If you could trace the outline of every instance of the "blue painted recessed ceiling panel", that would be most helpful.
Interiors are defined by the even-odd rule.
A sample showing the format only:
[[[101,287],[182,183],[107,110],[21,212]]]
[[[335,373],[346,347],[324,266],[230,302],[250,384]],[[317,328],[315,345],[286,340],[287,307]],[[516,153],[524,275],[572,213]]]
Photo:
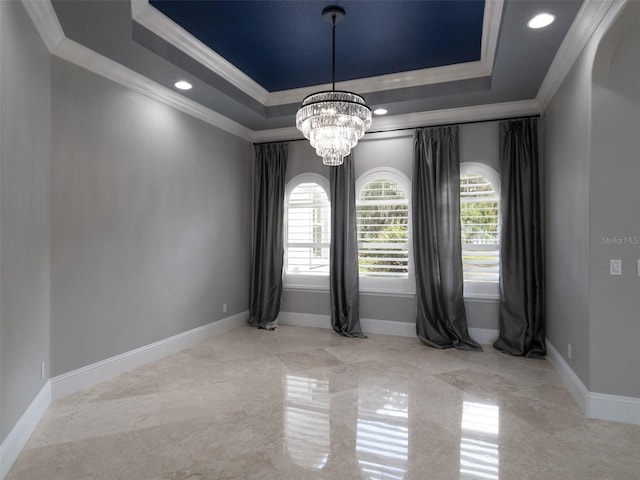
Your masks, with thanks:
[[[321,1],[225,1],[150,0],[152,5],[268,91],[279,91],[331,82],[331,25],[320,15],[327,2]],[[350,80],[480,60],[484,6],[484,0],[406,1],[351,1],[338,2],[347,14],[336,26],[336,81]]]
[[[488,105],[534,99],[555,55],[584,1],[577,0],[335,0],[347,14],[336,28],[336,81],[357,80],[349,88],[362,95],[369,106],[388,108],[390,116],[480,105]],[[230,76],[210,66],[172,40],[174,36],[156,32],[134,19],[131,0],[52,0],[53,7],[66,37],[169,89],[180,79],[190,81],[195,88],[179,94],[254,131],[295,126],[295,113],[306,94],[331,81],[331,24],[323,19],[321,12],[332,1],[304,0],[275,1],[153,0],[143,7],[155,13],[169,25],[170,33],[189,32],[237,70]],[[440,78],[433,82],[394,83],[401,79],[425,78],[417,70],[431,74],[430,67],[465,64],[484,64],[481,47],[485,17],[494,19],[497,47],[491,69],[479,75]],[[556,14],[556,21],[546,29],[529,30],[526,21],[541,10]],[[255,90],[235,81],[239,70],[271,96],[285,100],[265,101]]]

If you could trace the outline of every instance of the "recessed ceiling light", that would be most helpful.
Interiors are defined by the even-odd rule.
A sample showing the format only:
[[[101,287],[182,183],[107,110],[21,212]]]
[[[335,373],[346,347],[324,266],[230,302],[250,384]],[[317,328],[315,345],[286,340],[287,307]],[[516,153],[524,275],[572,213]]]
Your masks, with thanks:
[[[189,82],[183,81],[182,80],[177,82],[173,85],[177,88],[181,90],[189,90],[193,87],[192,86]]]
[[[384,115],[388,113],[388,110],[383,108],[378,108],[373,111],[373,113],[376,115]]]
[[[533,17],[527,24],[528,28],[535,29],[543,28],[551,24],[555,20],[555,16],[551,14],[547,13],[542,13]]]

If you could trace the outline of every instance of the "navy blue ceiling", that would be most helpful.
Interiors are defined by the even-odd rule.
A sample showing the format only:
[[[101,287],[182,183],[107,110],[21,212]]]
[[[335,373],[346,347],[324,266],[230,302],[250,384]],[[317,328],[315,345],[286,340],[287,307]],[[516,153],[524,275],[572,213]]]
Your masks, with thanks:
[[[321,13],[330,1],[232,1],[150,0],[151,4],[270,92],[331,82],[331,25],[323,20]],[[382,1],[343,0],[335,3],[346,10],[346,16],[336,29],[336,80],[341,81],[480,60],[484,0]]]

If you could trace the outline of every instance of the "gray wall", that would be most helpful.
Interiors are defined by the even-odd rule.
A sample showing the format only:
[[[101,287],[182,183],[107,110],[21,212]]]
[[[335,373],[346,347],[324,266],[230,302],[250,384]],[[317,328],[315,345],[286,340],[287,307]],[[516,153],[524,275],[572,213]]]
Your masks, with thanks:
[[[49,298],[49,160],[50,138],[50,61],[48,52],[20,2],[0,2],[0,348],[0,440],[4,440],[11,429],[49,378]],[[41,379],[41,362],[45,362],[45,378]]]
[[[596,32],[547,109],[546,122],[547,286],[547,336],[591,392],[640,397],[640,322],[640,279],[636,272],[636,262],[640,257],[640,215],[638,211],[640,192],[637,186],[640,181],[640,56],[640,3],[630,1],[608,32]],[[609,259],[622,259],[623,276],[609,276]],[[573,348],[572,359],[568,359],[567,346],[570,342]]]
[[[52,375],[58,375],[248,309],[251,179],[251,144],[155,101],[59,59],[54,59],[52,67],[52,136],[51,183]],[[228,304],[228,314],[221,311],[224,303]]]
[[[590,161],[590,78],[591,64],[587,52],[578,59],[545,113],[545,155],[546,255],[546,332],[549,339],[589,389],[589,308],[590,256],[589,205]],[[568,344],[572,345],[572,359],[567,358]]]
[[[411,179],[412,175],[413,149],[412,131],[408,131],[406,136],[387,138],[364,138],[354,150],[356,180],[364,172],[377,167],[389,167],[397,169]],[[499,171],[498,122],[484,122],[460,126],[460,135],[461,161],[466,162],[470,161],[484,163]],[[362,293],[360,299],[360,314],[362,318],[415,323],[416,296],[382,296],[370,293]],[[288,312],[329,315],[329,292],[292,290],[284,290],[281,306],[281,311]],[[330,167],[325,167],[306,140],[290,143],[287,171],[287,181],[301,173],[310,172],[322,174],[328,179]],[[467,308],[467,319],[470,327],[475,328],[498,329],[498,301],[466,299],[465,303]]]
[[[640,2],[630,2],[614,25],[602,40],[594,61],[592,95],[591,166],[590,196],[591,216],[591,281],[590,285],[591,357],[591,391],[640,398],[640,283],[636,263],[640,256],[640,164],[640,26]],[[622,259],[623,276],[609,276],[609,262],[611,258]],[[603,238],[627,238],[621,245],[603,242]]]

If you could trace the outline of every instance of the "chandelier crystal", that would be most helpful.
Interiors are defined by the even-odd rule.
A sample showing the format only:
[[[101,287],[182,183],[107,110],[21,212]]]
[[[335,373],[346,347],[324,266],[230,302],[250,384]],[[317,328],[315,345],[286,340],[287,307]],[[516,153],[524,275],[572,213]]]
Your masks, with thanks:
[[[371,110],[366,106],[362,97],[351,92],[335,91],[318,92],[306,97],[296,116],[296,126],[310,142],[315,149],[318,155],[322,157],[324,165],[335,166],[343,164],[343,157],[346,157],[371,125]]]
[[[371,110],[365,103],[363,98],[355,93],[335,90],[335,25],[344,15],[344,10],[339,7],[326,7],[322,15],[333,23],[333,82],[332,90],[314,93],[305,98],[301,107],[296,114],[296,126],[310,142],[325,165],[334,166],[341,165],[346,157],[371,125]]]

